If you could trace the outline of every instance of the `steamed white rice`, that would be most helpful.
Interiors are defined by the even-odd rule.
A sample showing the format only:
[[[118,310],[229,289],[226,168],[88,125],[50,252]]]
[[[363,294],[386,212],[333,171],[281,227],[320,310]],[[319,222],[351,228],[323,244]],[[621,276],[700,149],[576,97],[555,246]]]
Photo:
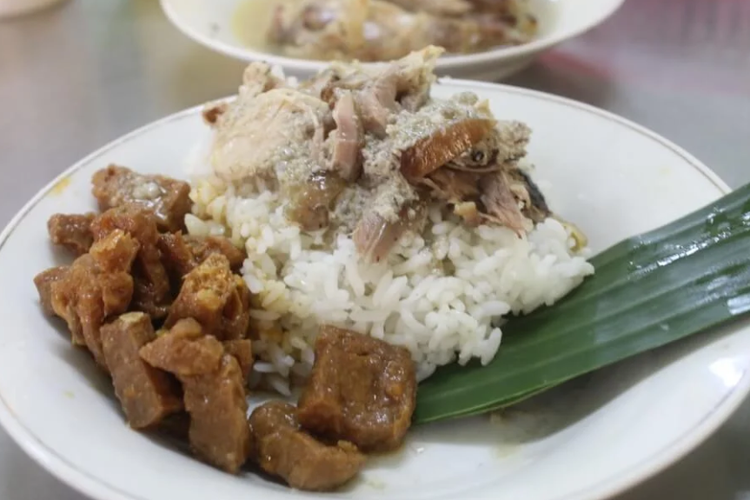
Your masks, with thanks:
[[[284,217],[284,201],[263,186],[244,186],[242,192],[215,179],[204,178],[194,183],[195,216],[188,216],[188,231],[193,234],[224,234],[246,248],[248,256],[242,269],[243,278],[257,299],[252,315],[262,336],[253,346],[259,359],[254,368],[256,379],[262,378],[280,393],[289,394],[291,377],[308,375],[314,359],[313,348],[319,325],[325,323],[350,328],[408,349],[417,365],[420,381],[433,373],[436,367],[457,360],[461,365],[476,357],[485,365],[495,356],[502,341],[501,319],[512,313],[526,313],[544,304],[550,305],[580,283],[594,268],[585,260],[586,252],[575,252],[573,238],[561,223],[551,218],[540,224],[524,239],[504,227],[465,228],[455,216],[443,214],[437,206],[430,208],[429,221],[423,234],[406,233],[385,262],[365,266],[358,257],[351,236],[326,234],[325,230],[307,235]]]

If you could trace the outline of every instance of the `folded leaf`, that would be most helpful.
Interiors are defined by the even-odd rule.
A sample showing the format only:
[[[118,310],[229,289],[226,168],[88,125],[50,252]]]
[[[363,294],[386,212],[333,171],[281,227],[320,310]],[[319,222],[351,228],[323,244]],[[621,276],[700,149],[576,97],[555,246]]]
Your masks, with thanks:
[[[540,309],[526,316],[511,319],[503,328],[504,339],[496,357],[485,368],[474,362],[464,367],[453,365],[441,368],[419,387],[414,422],[421,423],[481,413],[507,406],[578,376],[748,314],[750,310],[750,185],[746,185],[704,208],[659,229],[625,240],[594,257],[595,274],[554,306]]]

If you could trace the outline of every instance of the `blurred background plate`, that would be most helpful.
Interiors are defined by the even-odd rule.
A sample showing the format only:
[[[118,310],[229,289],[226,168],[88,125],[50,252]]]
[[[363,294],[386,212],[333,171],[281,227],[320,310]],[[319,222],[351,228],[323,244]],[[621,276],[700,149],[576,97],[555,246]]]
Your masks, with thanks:
[[[535,40],[529,43],[517,46],[500,48],[475,54],[450,56],[440,59],[436,70],[439,75],[485,80],[496,80],[504,78],[524,68],[539,54],[550,47],[576,36],[601,23],[617,10],[624,0],[530,0],[530,9],[538,17],[540,31]],[[248,44],[247,31],[260,29],[256,17],[270,0],[161,0],[162,8],[171,22],[186,35],[201,44],[223,54],[248,62],[262,60],[283,67],[288,74],[300,77],[310,76],[325,67],[325,62],[291,58],[269,53]]]

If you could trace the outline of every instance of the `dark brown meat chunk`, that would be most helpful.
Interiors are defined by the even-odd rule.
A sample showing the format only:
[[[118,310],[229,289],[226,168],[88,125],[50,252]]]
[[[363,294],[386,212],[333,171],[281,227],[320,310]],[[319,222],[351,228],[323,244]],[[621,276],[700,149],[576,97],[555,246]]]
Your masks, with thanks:
[[[218,370],[224,351],[224,347],[215,337],[204,335],[202,326],[192,318],[188,318],[179,321],[167,332],[161,334],[153,341],[141,348],[140,355],[151,366],[173,373],[178,376],[187,376],[207,374]]]
[[[513,177],[515,185],[521,184],[522,188],[514,190],[520,192],[516,196],[522,200],[524,206],[523,211],[524,215],[537,223],[541,222],[552,214],[548,206],[545,198],[541,191],[528,174],[520,169],[516,169],[511,175]]]
[[[138,241],[140,248],[133,266],[133,277],[135,281],[134,308],[147,313],[154,319],[159,319],[165,317],[172,299],[169,277],[161,260],[161,254],[157,246],[159,239],[159,235],[154,214],[137,205],[127,204],[108,210],[100,215],[93,221],[91,226],[95,240],[100,240],[114,230],[121,230],[129,234]]]
[[[519,200],[515,197],[513,192],[510,187],[509,175],[504,172],[498,172],[494,174],[485,176],[480,182],[481,194],[480,199],[486,210],[486,218],[495,223],[509,228],[521,235],[526,230],[526,221],[519,207]]]
[[[286,217],[297,223],[304,231],[314,231],[326,227],[329,223],[329,212],[334,201],[346,187],[346,183],[338,174],[332,172],[314,173],[303,182],[286,185],[284,195],[290,202],[286,208]]]
[[[48,232],[51,240],[54,244],[63,246],[71,251],[78,256],[87,253],[92,244],[94,239],[90,227],[95,216],[92,212],[87,214],[54,214],[48,221]]]
[[[121,166],[111,165],[95,173],[92,179],[93,187],[93,194],[96,198],[102,211],[121,206],[129,203],[133,203],[154,213],[160,228],[165,231],[177,231],[184,228],[184,217],[190,210],[192,204],[189,197],[190,188],[188,183],[159,175],[143,175]]]
[[[300,399],[298,414],[299,421],[304,428],[330,439],[342,439],[352,442],[364,451],[383,451],[395,449],[400,445],[409,427],[415,406],[416,388],[417,384],[414,363],[406,349],[390,345],[380,340],[330,326],[322,326],[315,347],[315,360],[310,380]]]
[[[237,340],[228,340],[223,343],[225,352],[235,357],[238,362],[244,377],[247,381],[252,370],[254,361],[252,347],[252,341],[248,339],[239,339]]]
[[[138,350],[156,337],[149,317],[145,313],[135,312],[123,314],[114,321],[101,327],[101,337],[104,355],[111,375],[116,394],[122,406],[130,426],[135,429],[149,428],[158,424],[166,416],[182,409],[182,403],[176,382],[166,373],[150,366],[140,358]]]
[[[420,139],[411,147],[405,150],[401,156],[401,172],[410,182],[415,182],[428,175],[477,144],[493,130],[494,124],[490,119],[470,118],[454,122],[436,131],[430,136]]]
[[[247,287],[241,277],[232,274],[228,259],[221,254],[212,254],[201,264],[186,275],[181,289],[169,312],[165,325],[170,329],[179,319],[194,318],[201,324],[206,334],[213,335],[220,340],[241,339],[247,336],[249,321],[250,296]]]
[[[100,329],[107,318],[126,312],[133,296],[133,280],[130,274],[131,265],[138,251],[138,244],[130,235],[119,230],[115,230],[93,245],[89,254],[83,255],[76,260],[62,278],[51,284],[51,306],[55,313],[66,321],[71,332],[73,343],[77,345],[84,345],[89,349],[100,366],[106,368],[101,342]]]
[[[191,447],[196,455],[211,464],[231,473],[236,473],[247,459],[251,449],[251,437],[247,419],[247,407],[244,378],[237,360],[233,356],[223,355],[219,369],[213,372],[202,375],[179,377],[183,384],[185,407],[191,418],[189,437]]]
[[[329,491],[341,486],[358,474],[365,461],[365,456],[351,443],[344,441],[329,445],[317,440],[301,429],[295,415],[295,406],[276,401],[267,403],[255,409],[250,418],[250,425],[255,443],[254,458],[264,471],[282,478],[291,486],[302,490],[319,491]]]
[[[233,272],[238,272],[245,258],[245,254],[231,243],[228,238],[213,236],[204,237],[198,236],[185,236],[181,233],[165,233],[160,235],[159,245],[165,265],[174,277],[181,278],[187,274],[213,254],[222,254],[227,258]]]
[[[42,308],[45,314],[54,316],[55,312],[52,306],[52,284],[61,280],[67,275],[69,268],[65,266],[51,268],[44,271],[35,276],[34,281],[36,287],[39,295]]]

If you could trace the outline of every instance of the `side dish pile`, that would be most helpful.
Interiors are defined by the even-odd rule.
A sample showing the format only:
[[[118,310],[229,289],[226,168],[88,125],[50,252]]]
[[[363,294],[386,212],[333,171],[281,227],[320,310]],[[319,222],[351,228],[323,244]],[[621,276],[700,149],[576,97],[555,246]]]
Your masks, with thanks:
[[[246,255],[224,237],[183,235],[183,219],[190,209],[189,184],[161,176],[141,175],[121,166],[111,166],[94,174],[92,188],[102,213],[56,214],[49,219],[48,228],[52,242],[69,250],[76,257],[71,265],[50,268],[34,278],[44,312],[66,321],[73,345],[87,349],[99,367],[111,377],[114,388],[130,426],[138,430],[178,429],[187,416],[189,423],[186,435],[195,456],[230,473],[237,473],[248,460],[299,489],[330,490],[354,477],[365,462],[365,452],[392,450],[399,446],[408,430],[415,404],[416,380],[414,365],[407,350],[346,330],[322,325],[316,346],[316,362],[298,407],[282,402],[269,402],[256,408],[248,420],[248,380],[253,364],[253,331],[249,311],[253,299],[242,277],[236,274]]]

